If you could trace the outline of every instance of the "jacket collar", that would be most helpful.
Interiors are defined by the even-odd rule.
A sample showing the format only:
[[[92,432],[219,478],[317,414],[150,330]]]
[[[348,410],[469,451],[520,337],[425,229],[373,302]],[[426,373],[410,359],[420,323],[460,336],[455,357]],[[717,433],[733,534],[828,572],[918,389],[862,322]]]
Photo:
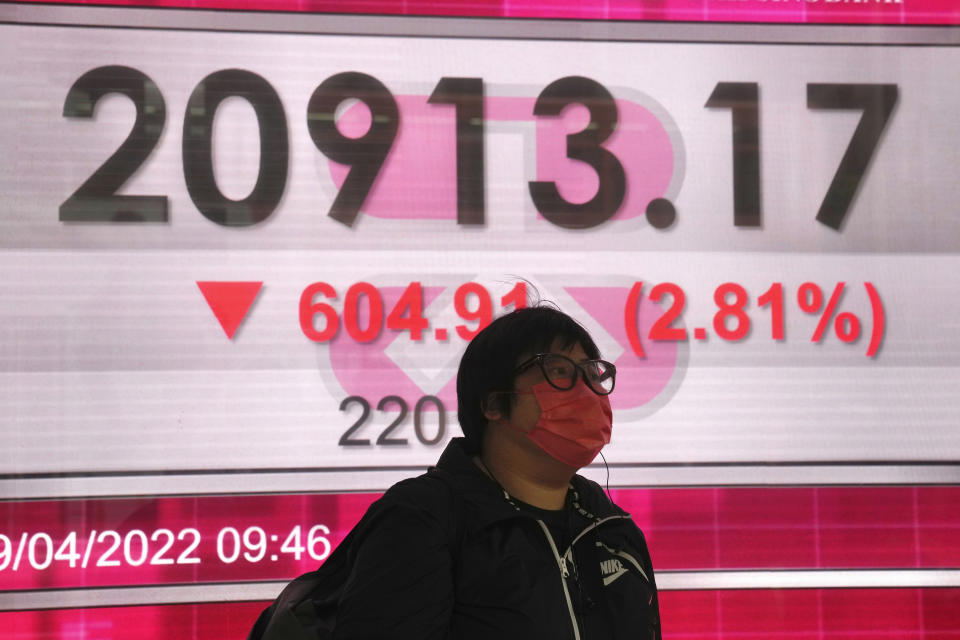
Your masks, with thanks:
[[[435,467],[452,476],[452,480],[465,502],[471,506],[477,526],[484,526],[500,520],[531,517],[524,512],[518,512],[504,496],[500,487],[482,472],[472,460],[472,456],[465,448],[465,438],[454,438],[447,446]],[[571,483],[578,494],[582,507],[600,519],[612,516],[629,516],[624,511],[612,503],[600,487],[595,483],[579,475],[574,475]]]

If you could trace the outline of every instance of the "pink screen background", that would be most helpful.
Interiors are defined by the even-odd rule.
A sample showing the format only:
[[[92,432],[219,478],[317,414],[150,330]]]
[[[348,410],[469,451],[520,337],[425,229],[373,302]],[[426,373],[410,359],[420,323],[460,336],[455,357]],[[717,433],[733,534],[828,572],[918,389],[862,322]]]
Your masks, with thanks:
[[[873,487],[827,487],[632,489],[614,490],[614,497],[646,532],[657,570],[880,568],[960,569],[960,487]],[[0,519],[15,544],[20,535],[46,532],[57,546],[73,531],[81,549],[93,532],[195,528],[203,536],[196,552],[203,563],[158,568],[122,566],[82,570],[56,561],[42,571],[26,565],[2,574],[0,590],[38,589],[287,579],[316,565],[309,557],[297,561],[280,553],[277,561],[224,564],[217,559],[214,541],[222,528],[258,526],[281,537],[295,526],[329,525],[334,546],[377,496],[373,494],[194,497],[0,502]],[[960,588],[838,588],[664,591],[661,596],[665,638],[691,640],[735,638],[850,639],[892,638],[960,640]],[[223,0],[116,2],[94,0],[78,4],[265,11],[515,18],[882,25],[960,25],[960,4],[954,0],[910,0],[866,3],[774,2],[759,0],[665,0],[550,3],[518,0],[359,2],[256,0]],[[123,640],[243,638],[266,602],[214,603],[0,612],[3,637],[19,640],[65,640],[72,637]]]
[[[533,0],[478,0],[439,2],[427,0],[341,2],[329,0],[153,0],[123,2],[106,0],[90,0],[76,3],[118,6],[129,5],[161,7],[360,14],[409,15],[523,18],[563,18],[567,19],[719,22],[740,22],[868,24],[951,25],[960,22],[960,6],[953,0],[865,0],[857,2],[794,0],[627,0],[548,2]]]

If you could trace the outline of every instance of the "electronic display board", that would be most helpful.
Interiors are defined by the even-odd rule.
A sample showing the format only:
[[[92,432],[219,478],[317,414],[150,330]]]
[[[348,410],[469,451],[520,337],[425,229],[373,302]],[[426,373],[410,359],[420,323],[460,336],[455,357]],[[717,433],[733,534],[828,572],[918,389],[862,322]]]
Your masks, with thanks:
[[[797,16],[795,3],[781,3],[780,20],[855,24],[720,24],[682,11],[684,3],[661,3],[667,22],[638,22],[626,14],[604,21],[301,13],[264,3],[248,11],[23,4],[0,5],[0,267],[0,399],[0,623],[20,638],[241,638],[265,603],[292,577],[320,565],[380,492],[433,464],[457,428],[454,376],[465,343],[496,315],[544,299],[582,321],[618,372],[612,444],[584,474],[603,483],[646,533],[661,587],[664,637],[952,637],[960,632],[960,284],[957,147],[960,137],[960,38],[953,10],[930,3],[929,20],[905,2],[839,6],[833,20]],[[857,10],[898,16],[885,26],[856,24]],[[748,7],[771,19],[774,2]],[[535,11],[525,16],[596,18]]]

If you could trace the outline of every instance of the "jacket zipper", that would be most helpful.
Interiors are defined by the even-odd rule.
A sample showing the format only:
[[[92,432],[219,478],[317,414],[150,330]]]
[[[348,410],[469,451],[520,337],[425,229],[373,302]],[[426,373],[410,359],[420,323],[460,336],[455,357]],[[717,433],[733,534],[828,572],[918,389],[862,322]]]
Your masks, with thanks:
[[[580,640],[579,625],[572,603],[566,579],[569,575],[569,569],[566,563],[566,554],[560,556],[559,552],[546,524],[538,518],[537,521],[543,531],[556,560],[559,569],[561,573],[561,581],[574,633],[575,640]]]
[[[575,543],[582,537],[592,530],[605,522],[617,519],[625,519],[629,516],[616,515],[597,520],[584,529],[572,540],[565,553],[561,556],[546,524],[540,519],[536,520],[543,531],[553,553],[561,574],[561,581],[574,633],[575,640],[580,640],[579,626],[573,606],[566,579],[570,576],[570,571],[567,565],[567,555],[572,556],[572,550]],[[633,564],[637,565],[636,561],[631,557],[627,557]],[[645,572],[641,569],[641,574],[646,578]]]
[[[609,517],[592,522],[589,526],[583,529],[570,543],[568,547],[563,554],[562,558],[565,562],[569,561],[573,566],[576,571],[576,565],[573,553],[574,544],[582,537],[592,530],[596,528],[602,523],[610,520],[623,518],[623,516],[609,516]],[[579,584],[579,574],[576,578]]]

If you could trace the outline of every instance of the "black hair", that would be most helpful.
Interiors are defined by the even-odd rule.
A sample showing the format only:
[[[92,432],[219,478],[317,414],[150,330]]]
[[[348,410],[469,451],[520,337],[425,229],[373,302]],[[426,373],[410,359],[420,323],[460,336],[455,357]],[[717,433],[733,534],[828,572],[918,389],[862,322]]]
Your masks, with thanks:
[[[519,309],[498,318],[478,334],[468,345],[460,362],[457,377],[458,419],[465,437],[468,453],[479,453],[487,419],[484,414],[485,409],[497,409],[505,418],[509,418],[512,396],[507,394],[490,396],[492,392],[514,390],[514,370],[522,359],[544,352],[548,352],[557,340],[564,349],[580,344],[588,358],[599,359],[599,350],[586,329],[575,320],[555,307],[540,304],[536,306]]]

